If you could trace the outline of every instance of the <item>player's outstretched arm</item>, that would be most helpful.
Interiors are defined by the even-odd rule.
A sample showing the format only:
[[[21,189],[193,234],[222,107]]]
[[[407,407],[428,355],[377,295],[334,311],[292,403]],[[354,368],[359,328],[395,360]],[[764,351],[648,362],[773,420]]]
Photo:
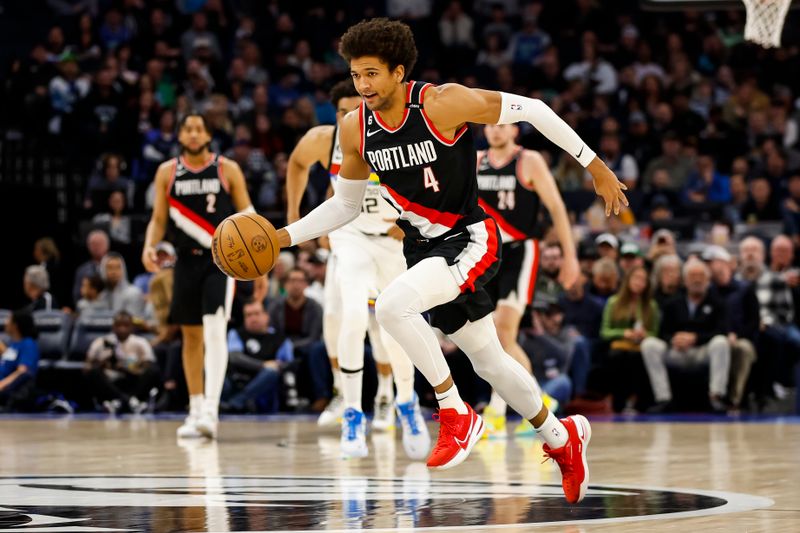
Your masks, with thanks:
[[[343,159],[336,185],[334,195],[304,217],[278,231],[279,245],[284,248],[321,236],[341,227],[355,219],[359,215],[367,186],[370,169],[360,154],[361,132],[358,109],[345,116],[341,123],[340,142],[343,153]]]
[[[551,173],[544,158],[537,152],[525,149],[522,156],[522,169],[524,178],[536,191],[549,213],[563,251],[564,259],[559,273],[558,280],[565,289],[571,288],[578,279],[580,271],[576,248],[566,208],[554,178]]]
[[[302,198],[307,187],[310,168],[317,162],[326,162],[333,140],[334,126],[328,125],[313,127],[302,137],[290,155],[288,162],[286,182],[287,204],[287,223],[293,223],[300,218],[299,211]]]
[[[167,188],[176,164],[174,159],[161,164],[157,170],[155,177],[155,195],[152,215],[147,227],[142,255],[142,262],[147,272],[155,272],[159,270],[155,245],[162,240],[165,235],[168,215]]]
[[[454,130],[466,122],[485,124],[510,124],[524,121],[530,123],[552,142],[574,157],[592,174],[596,191],[605,201],[607,215],[619,213],[620,205],[629,205],[623,192],[626,188],[600,158],[587,146],[576,132],[548,106],[540,100],[507,93],[468,88],[458,84],[445,84],[427,91],[424,100],[424,106],[427,114],[441,132]]]

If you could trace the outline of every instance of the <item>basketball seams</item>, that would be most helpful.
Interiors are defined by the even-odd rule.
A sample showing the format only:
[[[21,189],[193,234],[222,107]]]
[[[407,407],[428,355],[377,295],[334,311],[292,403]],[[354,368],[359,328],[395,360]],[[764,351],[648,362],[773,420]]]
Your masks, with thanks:
[[[251,260],[254,267],[259,276],[263,275],[260,270],[252,254],[248,245],[236,223],[232,220],[230,220],[240,237],[243,246]]]
[[[228,275],[234,278],[238,278],[234,271],[231,267],[225,255],[221,250],[217,250],[220,246],[221,236],[223,233],[224,228],[224,224],[232,221],[228,220],[224,220],[219,228],[219,237],[215,238],[216,244],[213,249],[218,255],[222,257],[226,265],[227,265]]]
[[[270,233],[258,220],[257,218],[252,217],[247,213],[239,213],[244,217],[252,221],[262,230],[269,241],[271,246],[270,246],[272,253],[272,258],[271,260],[273,267],[275,263],[277,258],[276,247],[279,251],[279,248],[275,240],[271,238]]]

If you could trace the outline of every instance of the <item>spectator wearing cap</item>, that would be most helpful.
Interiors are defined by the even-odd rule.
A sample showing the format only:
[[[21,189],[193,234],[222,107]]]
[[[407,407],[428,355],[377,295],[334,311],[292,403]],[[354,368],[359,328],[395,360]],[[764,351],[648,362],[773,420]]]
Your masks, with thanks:
[[[620,254],[619,265],[624,276],[636,267],[644,267],[644,256],[638,244],[631,242],[625,242],[620,249]]]
[[[595,240],[595,245],[596,243],[598,253],[601,258],[609,258],[614,261],[617,261],[619,246],[619,241],[617,237],[610,233],[601,233]]]
[[[729,379],[728,398],[732,408],[736,411],[741,404],[752,365],[756,360],[755,346],[759,330],[759,303],[752,283],[735,279],[731,255],[726,249],[718,245],[711,245],[706,248],[702,256],[709,266],[712,280],[711,292],[727,305],[727,335],[731,348],[731,366]]]
[[[580,335],[574,328],[564,325],[564,314],[558,302],[541,299],[533,305],[533,327],[525,333],[521,345],[531,359],[534,374],[543,390],[562,405],[566,405],[572,396],[573,384],[568,374],[574,351],[577,345]]]
[[[663,311],[667,302],[681,294],[682,288],[681,275],[682,261],[678,255],[674,254],[666,254],[660,256],[653,265],[652,278],[653,295],[661,310]]]
[[[37,332],[31,313],[23,310],[17,310],[12,313],[5,327],[6,334],[11,338],[9,344],[0,338],[0,411],[12,410],[27,403],[32,394],[39,361],[39,350],[36,342]]]
[[[673,131],[666,131],[662,137],[661,146],[661,155],[651,160],[644,171],[640,188],[646,193],[651,191],[655,185],[654,175],[656,171],[662,169],[667,171],[668,181],[659,183],[658,187],[677,192],[682,190],[693,167],[693,163],[690,158],[682,154],[682,144],[677,134]]]
[[[49,275],[45,267],[38,265],[32,265],[26,268],[23,279],[23,289],[26,296],[31,302],[24,309],[30,313],[40,310],[48,310],[58,309],[58,303],[49,291],[50,286]]]
[[[656,403],[651,409],[652,412],[663,412],[671,407],[673,395],[667,370],[667,365],[685,368],[694,368],[706,364],[710,364],[708,392],[711,409],[723,413],[727,408],[724,402],[728,389],[731,348],[726,335],[728,328],[725,304],[710,291],[711,271],[703,261],[692,259],[683,266],[683,279],[687,290],[684,294],[669,301],[663,308],[659,337],[647,337],[642,341],[641,350]]]
[[[608,300],[604,308],[600,333],[602,339],[609,343],[609,373],[614,411],[633,410],[642,391],[638,387],[644,376],[641,355],[641,343],[648,336],[655,337],[658,333],[660,315],[657,303],[652,298],[648,273],[642,265],[636,265],[626,272],[619,291]]]
[[[161,269],[173,267],[177,256],[174,246],[170,243],[166,241],[160,241],[155,247],[157,258],[157,263]],[[151,281],[154,277],[154,273],[148,272],[144,272],[137,275],[133,280],[132,285],[138,288],[144,295],[148,295],[150,291]]]
[[[608,298],[616,292],[619,284],[620,275],[618,266],[612,258],[608,257],[603,257],[593,264],[592,275],[589,292],[603,301],[604,306]]]

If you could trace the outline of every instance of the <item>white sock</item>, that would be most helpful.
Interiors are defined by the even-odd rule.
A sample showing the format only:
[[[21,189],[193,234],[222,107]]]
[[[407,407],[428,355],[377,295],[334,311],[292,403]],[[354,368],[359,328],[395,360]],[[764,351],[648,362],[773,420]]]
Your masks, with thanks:
[[[332,368],[333,384],[334,394],[341,394],[342,386],[341,370],[337,368],[337,369]]]
[[[409,376],[402,376],[394,375],[394,382],[397,390],[396,397],[396,402],[399,404],[404,404],[412,401],[414,394],[414,378],[413,373]]]
[[[441,393],[436,393],[436,398],[441,409],[454,408],[458,414],[467,414],[468,412],[466,405],[460,397],[458,390],[454,383],[449,389]]]
[[[379,372],[378,375],[378,386],[377,390],[376,397],[382,397],[387,398],[391,401],[394,397],[393,379],[391,374],[387,375],[384,375]]]
[[[342,388],[341,392],[344,399],[345,409],[352,408],[358,411],[362,411],[361,401],[362,393],[362,389],[363,367],[357,370],[351,371],[341,368],[342,384]]]
[[[228,362],[228,355],[226,335],[227,321],[221,306],[214,315],[203,315],[203,331],[205,350],[204,360],[205,376],[206,411],[214,417],[218,416],[218,410]]]
[[[506,416],[507,404],[499,394],[493,389],[491,396],[490,402],[488,406],[499,416]]]
[[[204,394],[197,394],[195,395],[190,395],[190,415],[198,415],[202,412],[204,405]]]
[[[566,429],[559,419],[554,416],[550,411],[545,421],[539,428],[535,428],[539,436],[549,445],[551,449],[555,449],[563,447],[567,443],[568,437],[568,433]]]

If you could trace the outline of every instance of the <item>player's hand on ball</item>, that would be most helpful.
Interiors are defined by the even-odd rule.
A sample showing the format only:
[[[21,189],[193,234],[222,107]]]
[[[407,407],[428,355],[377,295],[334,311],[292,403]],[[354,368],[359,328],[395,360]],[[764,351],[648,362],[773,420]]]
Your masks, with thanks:
[[[628,206],[628,201],[623,191],[627,189],[626,185],[619,181],[616,176],[599,157],[596,157],[587,168],[593,178],[593,184],[597,195],[603,198],[605,205],[605,212],[606,216],[610,216],[611,212],[618,216],[621,205]]]
[[[149,272],[154,273],[160,271],[160,266],[158,265],[157,254],[154,246],[146,246],[143,251],[142,256],[142,262],[145,268]]]
[[[559,272],[558,279],[559,282],[564,289],[570,289],[577,281],[580,274],[580,266],[577,258],[574,256],[564,258]]]

